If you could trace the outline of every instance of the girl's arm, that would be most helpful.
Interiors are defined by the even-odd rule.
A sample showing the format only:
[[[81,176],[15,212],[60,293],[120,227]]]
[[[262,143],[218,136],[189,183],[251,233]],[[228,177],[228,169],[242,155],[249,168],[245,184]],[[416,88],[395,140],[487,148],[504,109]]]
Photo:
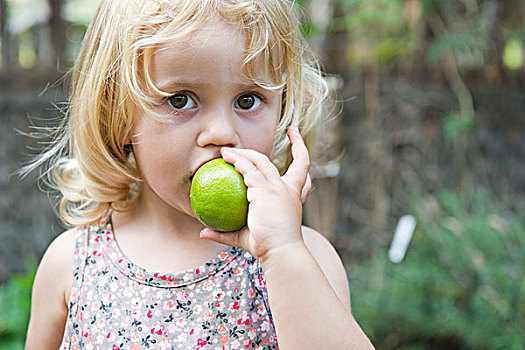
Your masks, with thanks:
[[[70,230],[56,238],[48,248],[42,259],[36,274],[32,294],[31,313],[25,346],[25,350],[40,349],[58,349],[61,343],[68,312],[68,299],[72,281],[75,230]]]
[[[247,227],[235,233],[221,233],[208,229],[201,230],[201,237],[245,249],[258,259],[264,272],[270,305],[276,329],[280,349],[373,349],[372,345],[351,314],[349,289],[345,271],[340,259],[328,241],[315,231],[301,226],[302,212],[302,200],[309,187],[308,175],[309,163],[308,151],[297,129],[290,127],[288,134],[292,147],[293,160],[287,172],[282,177],[266,156],[253,150],[224,148],[220,151],[224,159],[233,164],[243,176],[247,189],[247,196],[249,203]]]
[[[350,293],[345,270],[339,257],[329,242],[319,233],[309,228],[303,227],[304,244],[285,246],[260,262],[264,271],[271,309],[276,328],[280,349],[373,349],[372,345],[351,314],[350,303]]]

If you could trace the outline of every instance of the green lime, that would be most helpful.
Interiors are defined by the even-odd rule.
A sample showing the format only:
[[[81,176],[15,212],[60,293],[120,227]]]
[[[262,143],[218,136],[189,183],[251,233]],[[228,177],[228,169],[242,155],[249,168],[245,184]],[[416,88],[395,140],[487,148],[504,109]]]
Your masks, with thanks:
[[[246,225],[248,205],[246,194],[246,187],[242,175],[237,172],[233,165],[229,164],[221,158],[216,158],[202,165],[195,174],[192,180],[190,195],[191,206],[194,213],[198,220],[206,226],[218,231],[235,231],[240,229]]]

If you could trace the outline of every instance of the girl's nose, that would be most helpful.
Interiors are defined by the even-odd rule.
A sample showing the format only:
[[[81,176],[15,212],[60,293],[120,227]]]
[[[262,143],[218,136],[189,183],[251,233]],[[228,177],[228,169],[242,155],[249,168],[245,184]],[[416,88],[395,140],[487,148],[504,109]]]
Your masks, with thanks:
[[[199,120],[202,124],[201,131],[198,136],[197,142],[200,147],[204,147],[210,145],[222,147],[224,146],[229,147],[236,147],[239,143],[239,139],[235,125],[235,116],[227,112],[215,111],[217,112],[212,111],[207,115]]]

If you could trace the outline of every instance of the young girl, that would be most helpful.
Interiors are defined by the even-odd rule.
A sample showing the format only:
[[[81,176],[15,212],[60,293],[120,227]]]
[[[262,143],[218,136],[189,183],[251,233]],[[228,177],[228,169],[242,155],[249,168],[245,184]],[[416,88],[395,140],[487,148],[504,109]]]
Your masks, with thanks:
[[[299,35],[298,23],[287,0],[103,0],[85,38],[75,73],[67,118],[53,146],[29,168],[50,162],[49,178],[62,195],[59,212],[66,223],[74,227],[57,238],[44,255],[35,280],[26,348],[31,349],[339,349],[368,349],[373,347],[351,315],[348,283],[342,263],[331,245],[317,231],[301,226],[302,202],[310,189],[308,151],[301,134],[309,144],[319,119],[327,87]],[[238,232],[219,233],[202,226],[191,211],[189,193],[192,177],[200,165],[219,156],[233,164],[244,177],[249,202],[248,225]]]

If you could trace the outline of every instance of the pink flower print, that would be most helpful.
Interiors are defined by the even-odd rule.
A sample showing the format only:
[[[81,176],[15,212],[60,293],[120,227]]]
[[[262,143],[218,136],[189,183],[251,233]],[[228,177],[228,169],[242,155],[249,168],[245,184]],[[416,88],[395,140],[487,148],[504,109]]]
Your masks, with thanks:
[[[257,295],[256,294],[252,288],[251,287],[248,291],[248,297],[252,299],[253,298]]]
[[[234,280],[230,278],[231,279],[226,280],[226,282],[224,284],[225,288],[229,290],[231,287],[231,286],[234,282]]]
[[[164,274],[162,275],[158,273],[154,273],[154,277],[159,278],[163,280],[166,280],[167,278],[168,277]]]
[[[159,344],[160,348],[163,349],[172,348],[170,347],[171,341],[171,339],[166,337],[164,338],[163,338]]]
[[[182,290],[177,293],[177,300],[181,301],[185,301],[188,297],[188,293],[186,291]]]
[[[220,324],[217,330],[219,334],[222,334],[227,332],[227,328],[224,324]]]
[[[139,309],[141,307],[142,303],[141,299],[139,298],[133,298],[131,301],[131,308],[134,309]]]
[[[207,346],[208,342],[200,338],[197,340],[197,344],[193,346],[193,349],[197,350],[202,349],[206,344]]]
[[[153,314],[151,310],[149,310],[147,314],[148,319],[149,318],[152,318],[153,316]]]
[[[213,312],[209,311],[207,311],[206,313],[205,311],[204,319],[205,321],[209,321],[213,319],[214,317],[214,316]]]
[[[71,290],[70,294],[70,298],[73,299],[75,299],[77,297],[78,293],[78,289],[73,287]]]
[[[264,275],[260,274],[259,275],[259,282],[260,286],[262,289],[266,289],[266,283]]]
[[[214,285],[214,283],[210,280],[206,280],[208,281],[205,281],[203,288],[204,290],[211,291],[213,289]]]
[[[230,306],[230,311],[233,312],[239,310],[239,302],[237,301]]]
[[[164,326],[163,325],[162,326],[160,321],[157,321],[155,324],[154,328],[151,329],[151,334],[153,334],[162,335],[163,333]]]
[[[256,332],[254,328],[250,327],[248,334],[249,338],[251,339],[255,339],[256,335]]]
[[[214,300],[216,301],[220,301],[224,299],[225,295],[225,293],[221,290],[219,289],[214,292]]]
[[[202,312],[202,306],[200,305],[196,305],[194,308],[194,314],[200,314],[198,313]]]
[[[164,303],[164,310],[173,310],[176,306],[174,302],[172,301],[174,300],[169,300]]]
[[[112,317],[117,318],[121,315],[121,310],[117,308],[115,308],[112,312]]]
[[[266,332],[270,330],[270,325],[268,321],[265,321],[261,324],[260,329],[262,331],[266,331]]]
[[[102,302],[106,304],[109,304],[111,300],[111,294],[107,293],[104,293],[102,296]]]
[[[216,309],[220,311],[222,311],[224,309],[225,305],[225,303],[223,302],[217,302],[215,305]]]
[[[101,329],[102,330],[107,328],[106,325],[106,321],[103,319],[99,319],[97,323],[97,328]]]
[[[186,343],[187,339],[187,337],[188,337],[186,333],[180,333],[177,338],[177,341],[180,343]]]
[[[251,340],[247,340],[249,341],[245,341],[244,344],[245,347],[248,348],[251,346],[252,342]]]
[[[171,333],[175,333],[177,329],[177,328],[174,323],[170,322],[168,324],[168,332]]]
[[[138,342],[140,340],[140,336],[138,332],[134,332],[131,337],[131,340],[134,342]]]
[[[242,324],[249,325],[250,323],[250,317],[247,313],[246,309],[245,311],[242,312],[241,316],[242,317],[238,319],[237,324],[241,325]]]
[[[122,319],[121,323],[121,327],[124,328],[128,328],[131,324],[130,320],[127,318],[123,318],[125,319]]]
[[[223,344],[224,344],[228,343],[229,339],[229,335],[227,334],[221,334],[219,338],[219,342]],[[224,350],[224,347],[223,348]]]
[[[221,260],[225,260],[228,256],[229,255],[225,252],[221,252],[219,255],[219,257]]]
[[[91,307],[91,311],[98,311],[100,307],[99,303],[97,301],[93,301],[95,302],[92,302]]]
[[[186,273],[183,277],[183,279],[185,282],[192,281],[194,279],[194,275],[191,273]]]
[[[86,326],[85,326],[81,332],[81,334],[83,337],[88,338],[90,335],[90,328]]]
[[[117,347],[114,343],[112,349],[113,350],[120,350],[120,347]]]
[[[99,334],[96,341],[96,344],[100,345],[103,344],[104,338],[104,336]]]
[[[91,253],[96,256],[101,257],[104,255],[104,252],[96,250]]]

